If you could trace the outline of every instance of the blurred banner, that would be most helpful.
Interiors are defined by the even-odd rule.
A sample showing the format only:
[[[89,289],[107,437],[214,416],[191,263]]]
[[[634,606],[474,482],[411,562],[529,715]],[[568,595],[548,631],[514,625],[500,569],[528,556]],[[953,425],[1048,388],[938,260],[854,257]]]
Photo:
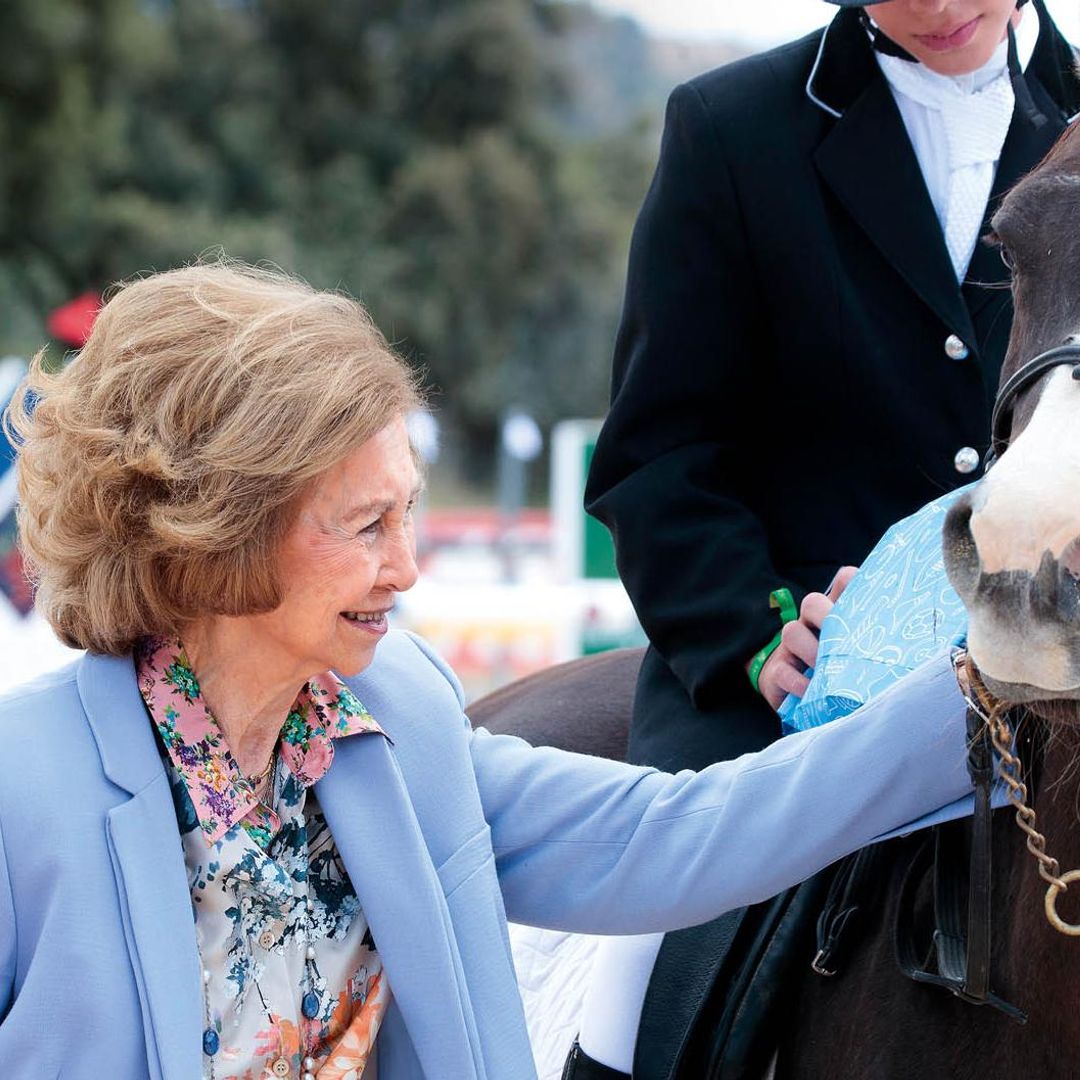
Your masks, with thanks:
[[[413,630],[431,642],[461,678],[468,700],[550,665],[599,651],[643,644],[646,639],[616,571],[612,541],[606,528],[586,515],[583,508],[584,485],[600,421],[572,420],[556,424],[552,435],[551,510],[515,508],[509,515],[505,509],[426,510],[423,516],[424,544],[419,584],[398,599],[394,624]]]

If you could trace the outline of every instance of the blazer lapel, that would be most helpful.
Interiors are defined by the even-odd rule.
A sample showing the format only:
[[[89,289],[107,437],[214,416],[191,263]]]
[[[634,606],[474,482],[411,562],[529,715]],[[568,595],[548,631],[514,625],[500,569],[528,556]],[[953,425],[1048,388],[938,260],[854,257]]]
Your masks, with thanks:
[[[426,1075],[463,1080],[484,1080],[483,1058],[454,940],[448,907],[391,745],[379,735],[357,735],[336,742],[334,764],[315,788],[319,802],[349,873],[387,972],[392,991]]]
[[[973,342],[975,335],[922,174],[886,80],[878,73],[843,113],[813,155],[819,173],[853,219],[907,284],[963,341]]]
[[[997,294],[995,289],[1009,280],[995,250],[977,243],[963,288],[958,287],[930,198],[900,116],[854,9],[843,9],[829,25],[807,87],[811,99],[836,120],[814,154],[819,173],[849,213],[909,285],[962,341],[974,343],[973,316]],[[1049,120],[1040,130],[1014,115],[1001,155],[984,222],[983,235],[1003,195],[1046,154],[1080,104],[1080,78],[1074,69],[1074,51],[1055,28],[1042,0],[1032,0],[1040,18],[1040,36],[1025,75],[1035,103]]]
[[[121,897],[124,927],[139,990],[151,1066],[155,1053],[162,1080],[181,1080],[202,1074],[201,1035],[202,1028],[201,987],[191,904],[173,803],[165,776],[110,813],[108,826],[110,851]],[[174,844],[169,832],[176,834]]]
[[[107,834],[130,956],[142,1008],[149,1069],[155,1080],[187,1080],[201,1074],[201,986],[189,890],[174,807],[168,783],[137,686],[132,660],[87,655],[80,664],[78,686],[107,777],[132,796],[108,814]]]

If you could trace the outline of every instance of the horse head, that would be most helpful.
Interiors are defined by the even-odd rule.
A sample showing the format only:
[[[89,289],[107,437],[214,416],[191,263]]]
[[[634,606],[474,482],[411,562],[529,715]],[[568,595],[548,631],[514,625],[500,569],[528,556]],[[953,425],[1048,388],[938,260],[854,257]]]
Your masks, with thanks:
[[[968,650],[990,692],[1009,704],[1026,703],[1035,710],[1080,720],[1080,298],[1080,127],[1070,128],[1043,162],[1011,191],[991,221],[996,239],[1012,272],[1016,315],[1003,368],[995,418],[999,459],[980,481],[954,504],[945,523],[944,546],[948,576],[969,614]]]

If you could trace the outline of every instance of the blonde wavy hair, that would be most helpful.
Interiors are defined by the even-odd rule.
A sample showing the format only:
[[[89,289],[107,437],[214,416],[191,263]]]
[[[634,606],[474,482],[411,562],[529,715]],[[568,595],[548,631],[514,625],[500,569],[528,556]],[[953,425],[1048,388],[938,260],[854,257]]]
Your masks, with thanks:
[[[310,482],[421,400],[416,378],[390,347],[359,302],[337,293],[321,292],[278,271],[219,261],[148,276],[120,287],[100,312],[88,342],[72,363],[55,375],[46,371],[40,352],[5,415],[5,426],[18,452],[20,541],[40,610],[64,643],[100,653],[124,655],[148,633],[181,633],[188,622],[203,615],[240,615],[274,610],[283,597],[276,556],[302,494]]]

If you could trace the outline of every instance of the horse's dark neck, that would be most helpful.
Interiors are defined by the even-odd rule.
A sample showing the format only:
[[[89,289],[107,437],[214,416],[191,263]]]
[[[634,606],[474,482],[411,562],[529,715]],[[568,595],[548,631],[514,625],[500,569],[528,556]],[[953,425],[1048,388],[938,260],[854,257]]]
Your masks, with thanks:
[[[1080,1000],[1080,938],[1066,937],[1051,927],[1044,914],[1045,884],[1010,808],[994,813],[991,989],[1027,1013],[1028,1023],[1022,1027],[995,1008],[966,1004],[944,991],[905,979],[896,966],[894,938],[900,884],[916,841],[894,842],[894,861],[885,887],[886,899],[844,971],[834,979],[824,979],[806,969],[792,1014],[800,1016],[782,1053],[782,1080],[904,1080],[916,1076],[936,1080],[1016,1080],[1017,1076],[1047,1080],[1075,1080],[1080,1052],[1080,1026],[1075,1003]],[[1042,754],[1034,804],[1048,853],[1059,860],[1062,872],[1080,866],[1080,822],[1077,815],[1080,776],[1075,763],[1080,752],[1080,730],[1065,729],[1049,738]],[[927,879],[920,895],[918,919],[928,940],[932,907],[932,887]],[[1080,881],[1058,906],[1065,920],[1080,922]]]

